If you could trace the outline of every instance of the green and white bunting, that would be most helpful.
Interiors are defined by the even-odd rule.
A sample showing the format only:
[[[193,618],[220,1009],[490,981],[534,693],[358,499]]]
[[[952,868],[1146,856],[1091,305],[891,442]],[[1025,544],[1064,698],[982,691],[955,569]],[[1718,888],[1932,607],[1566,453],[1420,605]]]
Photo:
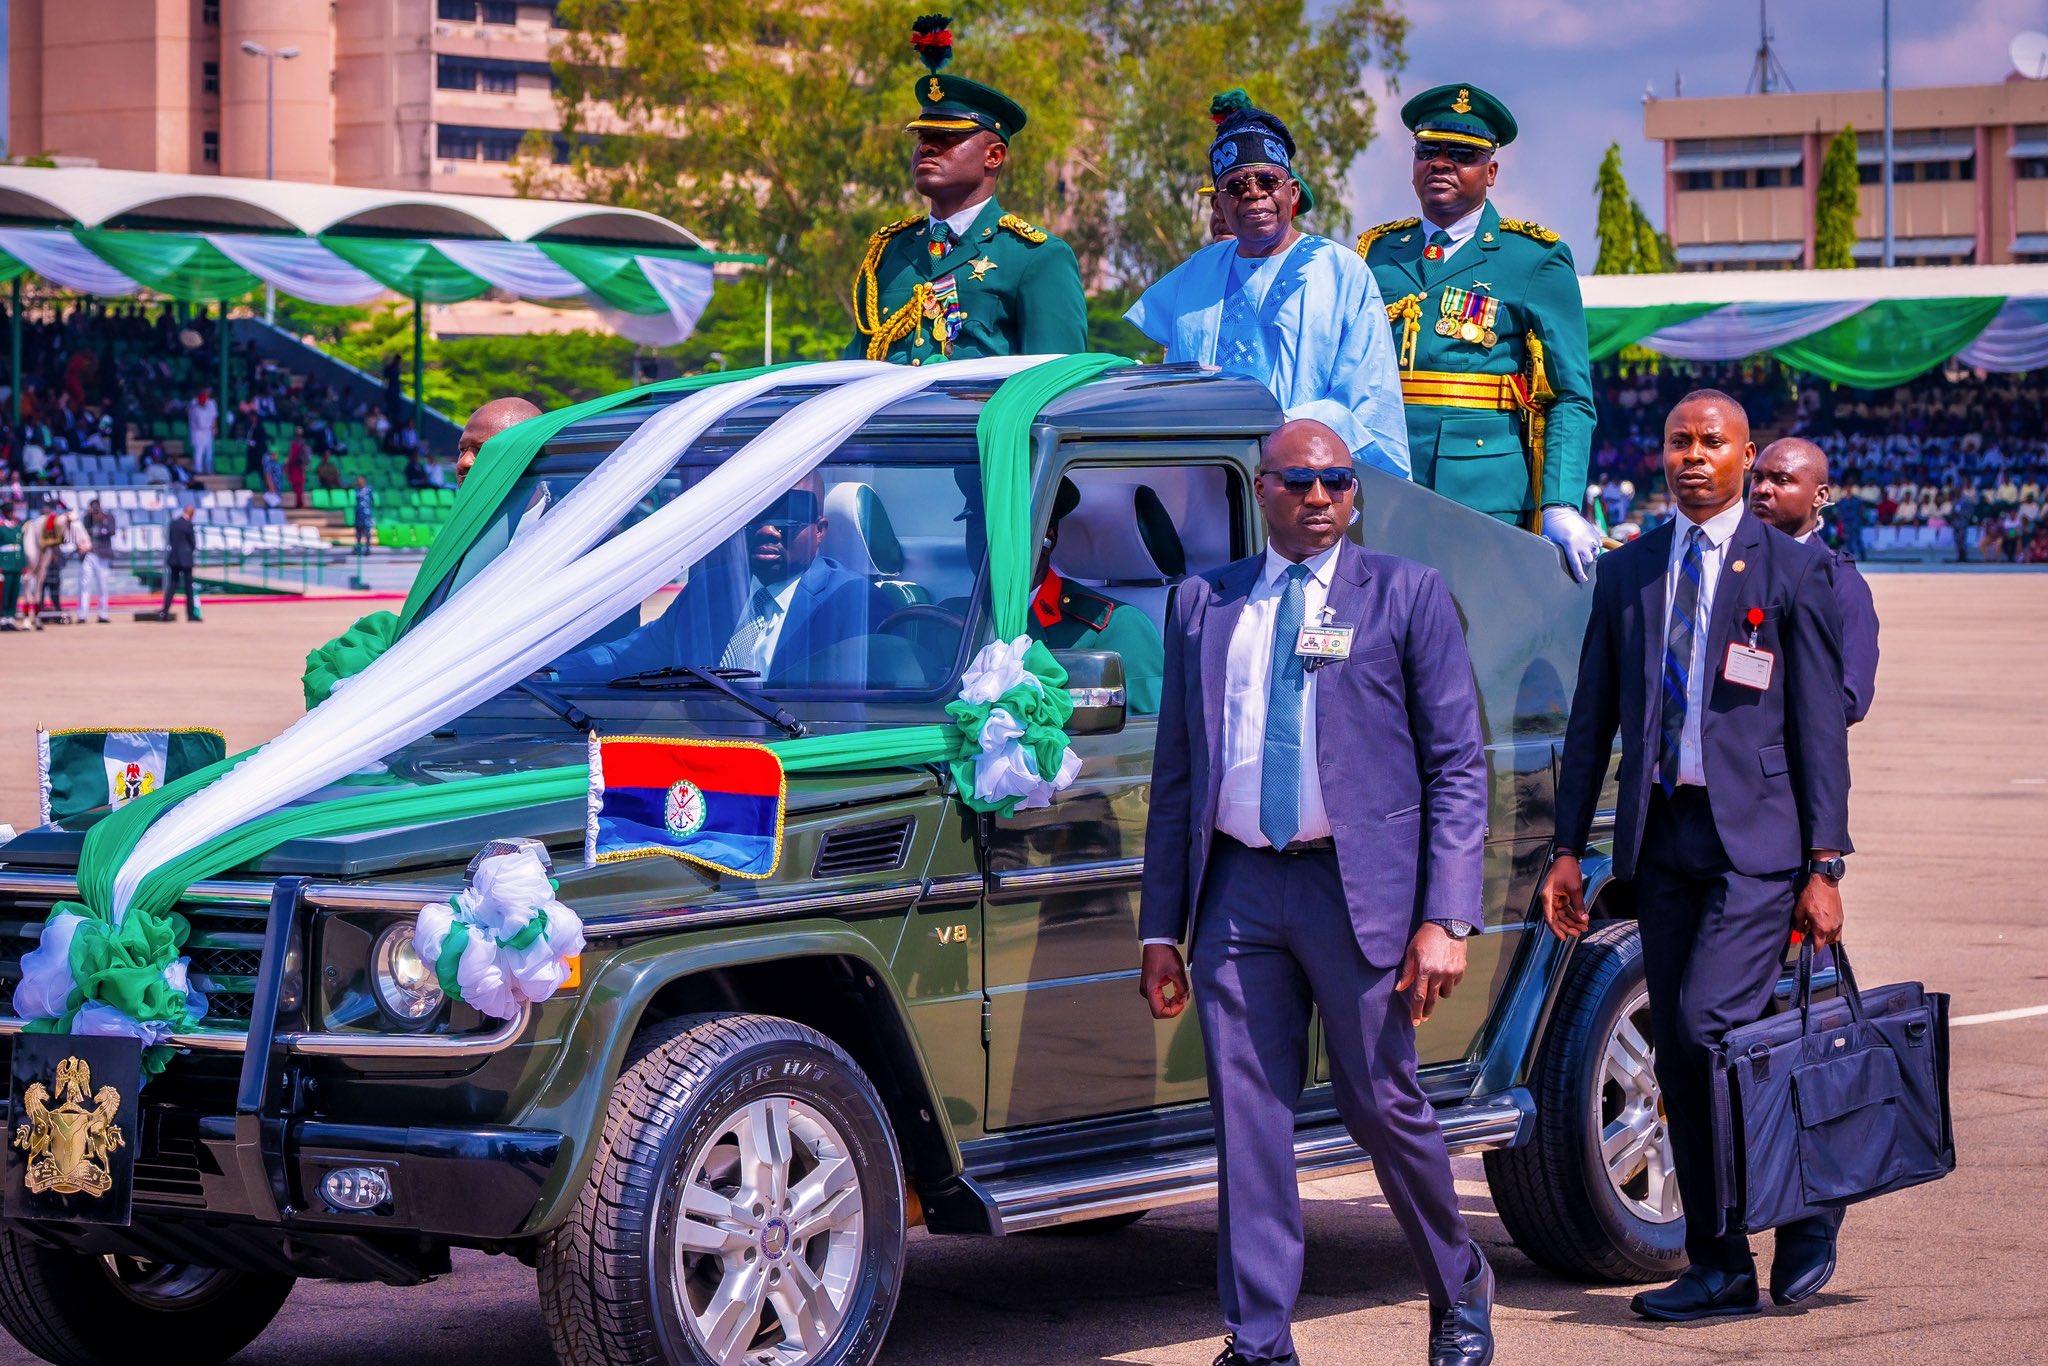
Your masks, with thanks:
[[[37,732],[41,822],[54,826],[99,809],[118,810],[180,778],[220,761],[226,753],[223,733],[205,728],[89,728]]]

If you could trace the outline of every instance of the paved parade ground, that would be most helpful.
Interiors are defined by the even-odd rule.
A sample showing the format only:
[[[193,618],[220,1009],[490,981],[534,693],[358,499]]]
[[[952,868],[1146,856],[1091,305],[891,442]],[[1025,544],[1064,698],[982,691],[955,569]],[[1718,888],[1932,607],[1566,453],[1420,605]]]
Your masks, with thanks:
[[[2048,1361],[2048,926],[2048,574],[1873,574],[1884,656],[1871,718],[1853,731],[1855,855],[1844,888],[1850,945],[1866,984],[1914,976],[1954,995],[1954,1088],[1960,1168],[1951,1178],[1852,1211],[1842,1238],[1842,1268],[1825,1294],[1799,1308],[1732,1323],[1652,1328],[1627,1312],[1629,1289],[1568,1285],[1537,1269],[1507,1242],[1474,1158],[1457,1163],[1465,1208],[1499,1273],[1498,1358],[1502,1363],[1660,1363],[1692,1360],[1911,1363]],[[885,1361],[918,1364],[1137,1362],[1192,1366],[1212,1360],[1220,1337],[1214,1294],[1214,1205],[1165,1210],[1120,1233],[983,1240],[916,1239]],[[34,823],[33,725],[208,724],[223,727],[232,750],[263,740],[299,715],[298,669],[305,650],[346,626],[363,603],[211,604],[204,624],[64,627],[0,640],[0,821]],[[551,1361],[529,1272],[511,1260],[459,1255],[453,1276],[423,1289],[301,1284],[278,1322],[239,1361],[296,1366],[430,1359],[440,1366],[536,1366]],[[1310,1365],[1422,1361],[1427,1317],[1401,1238],[1368,1176],[1324,1181],[1308,1189],[1309,1266],[1296,1336]],[[0,1366],[33,1359],[0,1338]]]

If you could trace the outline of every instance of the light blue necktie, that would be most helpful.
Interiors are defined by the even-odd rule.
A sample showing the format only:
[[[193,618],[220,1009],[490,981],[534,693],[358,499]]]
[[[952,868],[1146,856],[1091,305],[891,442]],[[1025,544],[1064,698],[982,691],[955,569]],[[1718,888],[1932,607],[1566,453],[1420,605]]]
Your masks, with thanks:
[[[1668,796],[1678,786],[1683,736],[1689,703],[1689,683],[1703,578],[1703,535],[1698,525],[1689,526],[1670,612],[1663,664],[1660,724],[1659,783]]]
[[[1282,849],[1294,840],[1300,825],[1301,744],[1307,679],[1303,661],[1296,649],[1305,613],[1304,582],[1310,573],[1306,564],[1289,565],[1275,620],[1268,703],[1263,740],[1260,804],[1260,829],[1275,849]]]

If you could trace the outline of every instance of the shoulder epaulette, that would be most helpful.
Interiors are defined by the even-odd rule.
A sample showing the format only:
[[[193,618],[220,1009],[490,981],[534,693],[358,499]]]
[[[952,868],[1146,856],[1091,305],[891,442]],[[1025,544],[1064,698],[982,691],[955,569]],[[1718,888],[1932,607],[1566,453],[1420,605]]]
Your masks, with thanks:
[[[883,244],[895,236],[907,230],[921,226],[927,221],[927,215],[918,215],[886,224],[871,234],[870,246]]]
[[[1556,244],[1560,239],[1560,234],[1532,221],[1503,218],[1499,222],[1500,228],[1505,231],[1520,233],[1546,245]]]
[[[1378,239],[1391,233],[1416,226],[1421,221],[1417,216],[1383,223],[1368,229],[1358,237],[1356,247],[1357,253],[1362,257],[1366,256],[1371,247]]]
[[[1048,240],[1048,234],[1015,214],[1005,213],[999,218],[997,226],[1010,231],[1024,240],[1033,244],[1041,244]]]
[[[1106,629],[1112,615],[1119,605],[1115,600],[1077,584],[1065,583],[1061,599],[1062,614],[1096,631]]]

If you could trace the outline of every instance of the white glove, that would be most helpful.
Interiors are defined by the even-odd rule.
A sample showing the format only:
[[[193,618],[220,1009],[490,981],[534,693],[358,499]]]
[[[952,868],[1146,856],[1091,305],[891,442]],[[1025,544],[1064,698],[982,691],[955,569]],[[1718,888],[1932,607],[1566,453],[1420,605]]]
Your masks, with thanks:
[[[1575,511],[1562,505],[1544,507],[1541,514],[1542,536],[1560,547],[1563,552],[1566,566],[1576,581],[1585,583],[1603,543],[1603,537],[1597,528]]]

